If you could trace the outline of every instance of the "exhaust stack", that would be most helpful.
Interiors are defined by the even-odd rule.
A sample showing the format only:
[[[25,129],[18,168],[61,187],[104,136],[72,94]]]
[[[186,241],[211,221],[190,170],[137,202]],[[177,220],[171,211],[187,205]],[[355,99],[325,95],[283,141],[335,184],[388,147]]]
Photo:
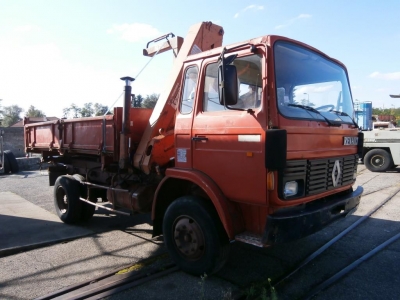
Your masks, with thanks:
[[[122,123],[122,130],[120,134],[120,144],[119,167],[122,169],[127,169],[129,165],[128,137],[130,132],[129,127],[130,112],[131,102],[131,82],[136,79],[127,76],[120,79],[125,81],[125,93],[123,110]]]

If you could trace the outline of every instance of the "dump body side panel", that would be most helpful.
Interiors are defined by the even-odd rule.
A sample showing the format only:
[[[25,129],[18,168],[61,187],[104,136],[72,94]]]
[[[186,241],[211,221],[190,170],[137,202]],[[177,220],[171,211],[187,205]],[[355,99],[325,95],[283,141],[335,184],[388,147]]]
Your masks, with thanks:
[[[103,117],[83,118],[63,120],[61,123],[61,129],[62,145],[61,150],[68,150],[69,152],[91,154],[100,154],[101,150],[111,154],[115,152],[114,137],[115,136],[114,127],[113,116],[106,116],[105,120],[106,124],[105,129],[105,144],[103,140]]]
[[[40,153],[46,151],[52,151],[56,153],[63,154],[66,152],[77,154],[82,154],[99,155],[102,153],[113,156],[115,161],[118,161],[119,150],[119,132],[121,131],[122,111],[122,107],[116,107],[113,115],[84,118],[64,119],[53,121],[29,124],[25,124],[25,144],[26,152]],[[153,109],[137,108],[131,108],[129,121],[130,131],[129,137],[131,138],[132,146],[139,143],[149,121]]]
[[[47,150],[60,149],[60,134],[59,129],[60,119],[55,121],[44,122],[38,123],[25,125],[24,137],[25,145],[25,152],[35,152],[41,149]]]

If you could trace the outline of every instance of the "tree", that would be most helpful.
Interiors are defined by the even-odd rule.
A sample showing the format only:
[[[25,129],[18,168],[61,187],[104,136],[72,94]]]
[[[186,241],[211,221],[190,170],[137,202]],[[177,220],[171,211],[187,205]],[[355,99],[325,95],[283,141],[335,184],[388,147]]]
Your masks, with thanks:
[[[93,106],[93,103],[89,102],[90,103],[85,103],[82,108],[78,107],[76,104],[72,104],[68,107],[63,109],[63,117],[66,118],[91,117],[94,116],[101,116],[105,114],[108,110],[108,106],[105,106],[99,103],[95,103]],[[112,114],[109,111],[108,114]]]
[[[84,108],[81,108],[79,112],[82,118],[83,117],[91,117],[94,113],[94,109],[92,107],[92,103],[85,103],[83,107]]]
[[[42,111],[37,109],[32,105],[31,105],[25,115],[27,117],[45,117],[45,115]]]
[[[311,107],[315,106],[315,104],[311,102],[307,99],[302,99],[301,101],[301,105],[303,105]]]
[[[4,111],[3,110],[1,104],[2,99],[0,99],[0,116],[3,116]]]
[[[108,106],[105,106],[99,103],[95,103],[94,106],[94,115],[97,116],[101,116],[105,114],[108,110]],[[107,113],[110,114],[110,113],[111,112]]]
[[[80,114],[81,110],[76,104],[72,103],[69,107],[63,109],[63,117],[66,118],[78,118]]]
[[[156,94],[154,93],[150,95],[147,95],[143,102],[142,107],[147,108],[154,108],[156,104],[159,97],[159,94]]]
[[[131,107],[142,107],[143,97],[141,94],[136,95],[138,96],[133,96],[132,98]]]
[[[0,127],[3,126],[2,123],[3,112],[4,112],[2,108],[1,103],[2,99],[0,99]]]
[[[375,115],[394,115],[397,113],[395,112],[392,114],[392,113],[391,109],[387,108],[386,109],[380,108],[372,108],[372,114]],[[396,110],[398,110],[397,108]]]
[[[3,117],[3,122],[2,122],[4,127],[8,127],[22,120],[19,115],[22,111],[23,113],[23,109],[17,105],[13,105],[11,106],[3,107],[3,111],[2,114],[4,118]]]

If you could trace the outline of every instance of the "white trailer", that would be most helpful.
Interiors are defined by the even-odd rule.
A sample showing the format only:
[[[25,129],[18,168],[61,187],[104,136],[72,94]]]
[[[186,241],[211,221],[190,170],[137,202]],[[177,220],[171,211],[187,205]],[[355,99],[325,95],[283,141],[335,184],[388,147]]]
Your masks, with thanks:
[[[376,172],[384,172],[391,169],[400,164],[400,129],[382,129],[380,130],[365,131],[364,134],[363,157],[362,157],[364,164],[369,171]]]

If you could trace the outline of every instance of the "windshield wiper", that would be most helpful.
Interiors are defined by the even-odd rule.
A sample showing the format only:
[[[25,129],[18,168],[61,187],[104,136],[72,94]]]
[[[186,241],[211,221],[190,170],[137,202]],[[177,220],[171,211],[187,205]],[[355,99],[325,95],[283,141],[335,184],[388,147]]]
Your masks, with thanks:
[[[358,125],[352,117],[346,113],[341,111],[333,110],[329,110],[329,112],[333,112],[341,116],[346,116],[350,118],[352,121],[354,126],[355,125],[358,129],[359,127]]]
[[[320,111],[317,110],[312,107],[304,105],[294,104],[288,104],[288,106],[298,107],[303,109],[306,110],[316,113],[322,116],[328,124],[329,126],[340,127],[341,125],[341,123],[334,123],[327,118],[323,115],[322,115]]]

